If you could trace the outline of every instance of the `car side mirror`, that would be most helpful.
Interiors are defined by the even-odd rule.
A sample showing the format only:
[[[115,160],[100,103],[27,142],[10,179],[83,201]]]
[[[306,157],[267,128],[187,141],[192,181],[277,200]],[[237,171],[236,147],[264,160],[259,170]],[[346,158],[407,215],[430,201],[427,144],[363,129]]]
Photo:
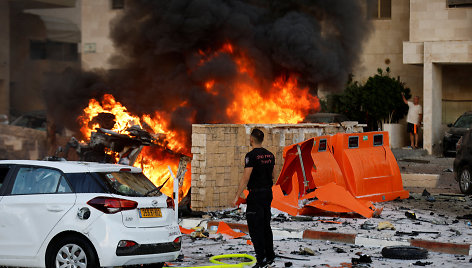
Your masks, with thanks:
[[[453,125],[454,124],[451,123],[447,124],[447,127],[452,127]]]

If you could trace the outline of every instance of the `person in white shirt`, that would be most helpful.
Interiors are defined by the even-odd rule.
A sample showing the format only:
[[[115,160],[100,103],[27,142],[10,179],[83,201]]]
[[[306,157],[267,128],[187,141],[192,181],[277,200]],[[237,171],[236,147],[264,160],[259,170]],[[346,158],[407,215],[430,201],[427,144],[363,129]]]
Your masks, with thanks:
[[[404,93],[402,93],[402,97],[404,102],[409,106],[409,108],[407,116],[407,132],[409,133],[411,146],[414,149],[418,148],[418,126],[421,125],[423,112],[422,111],[422,107],[419,103],[419,96],[414,96],[413,101],[414,102],[408,101],[407,101],[404,95]]]

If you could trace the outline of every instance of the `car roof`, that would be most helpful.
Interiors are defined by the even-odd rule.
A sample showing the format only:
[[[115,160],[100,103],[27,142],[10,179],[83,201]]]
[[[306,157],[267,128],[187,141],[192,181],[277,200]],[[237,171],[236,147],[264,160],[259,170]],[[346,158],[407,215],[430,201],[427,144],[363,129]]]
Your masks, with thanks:
[[[108,164],[92,162],[66,161],[48,161],[26,160],[0,160],[0,164],[8,164],[27,165],[47,167],[58,169],[66,173],[91,172],[117,172],[123,169],[129,169],[127,170],[134,173],[143,171],[139,168],[130,166],[114,164]]]

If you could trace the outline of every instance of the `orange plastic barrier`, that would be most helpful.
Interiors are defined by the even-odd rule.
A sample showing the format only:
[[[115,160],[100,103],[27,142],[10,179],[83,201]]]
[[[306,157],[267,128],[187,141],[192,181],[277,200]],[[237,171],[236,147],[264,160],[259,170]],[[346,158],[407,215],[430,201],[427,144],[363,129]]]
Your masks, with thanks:
[[[346,188],[357,198],[378,202],[393,200],[397,198],[408,198],[409,194],[403,187],[402,180],[399,168],[395,158],[389,146],[389,141],[388,132],[368,132],[366,133],[356,133],[348,134],[342,133],[332,136],[333,154],[344,176]]]
[[[217,233],[228,235],[233,238],[239,238],[245,236],[246,234],[241,232],[237,232],[232,229],[229,225],[224,222],[219,222],[218,227]]]
[[[388,140],[388,132],[369,132],[348,134],[342,133],[331,136],[324,136],[316,137],[294,145],[288,146],[284,149],[285,162],[279,177],[273,189],[274,198],[272,203],[273,207],[293,215],[311,213],[312,208],[335,212],[355,212],[366,217],[381,213],[369,201],[379,202],[392,200],[396,198],[406,198],[410,195],[403,188],[400,172],[396,161],[389,147]],[[302,207],[299,206],[299,200],[305,200]]]
[[[196,230],[191,229],[188,229],[181,226],[179,226],[180,230],[182,234],[190,234]]]
[[[295,144],[285,147],[283,156],[285,160],[283,168],[276,184],[281,186],[285,193],[291,192],[292,186],[292,177],[295,173],[299,179],[299,183],[298,188],[301,196],[313,190],[317,187],[333,182],[341,186],[345,185],[343,175],[332,153],[332,145],[331,136],[320,136]],[[299,150],[302,156],[300,162]],[[303,162],[304,170],[301,167]]]

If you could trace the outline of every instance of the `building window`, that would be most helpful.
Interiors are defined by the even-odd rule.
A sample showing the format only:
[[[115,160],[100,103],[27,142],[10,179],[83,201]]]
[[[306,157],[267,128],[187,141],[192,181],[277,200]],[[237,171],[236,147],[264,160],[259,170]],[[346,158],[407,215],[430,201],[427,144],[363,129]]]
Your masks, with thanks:
[[[70,43],[51,41],[48,40],[46,41],[30,40],[30,59],[35,60],[45,60],[68,61],[78,61],[78,47],[76,43]]]
[[[449,8],[469,7],[472,7],[472,0],[447,0],[447,4]]]
[[[368,11],[369,17],[372,19],[391,19],[391,0],[371,0],[370,2],[369,0]]]
[[[30,58],[33,60],[39,60],[46,59],[46,49],[45,42],[43,41],[39,41],[31,40],[30,43]]]
[[[120,9],[124,9],[125,4],[125,0],[111,0],[111,7],[113,10]]]

